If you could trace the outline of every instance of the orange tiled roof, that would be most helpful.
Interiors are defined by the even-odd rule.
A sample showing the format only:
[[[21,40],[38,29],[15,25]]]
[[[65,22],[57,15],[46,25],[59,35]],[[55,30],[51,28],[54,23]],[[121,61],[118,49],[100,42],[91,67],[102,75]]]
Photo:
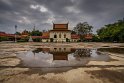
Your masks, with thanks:
[[[72,34],[71,37],[73,39],[79,39],[80,37],[80,36],[76,34]]]
[[[45,39],[49,38],[49,34],[50,36],[49,32],[44,32],[43,31],[42,36],[41,38]]]
[[[70,30],[50,30],[50,32],[57,32],[55,31],[60,32],[70,32]]]
[[[6,34],[6,36],[10,37],[14,37],[16,35],[14,34]]]
[[[42,38],[42,36],[31,36],[33,39],[38,38]]]
[[[0,32],[0,36],[6,36],[6,33],[4,32]]]
[[[91,34],[88,34],[84,35],[84,38],[87,39],[92,39],[93,37],[93,35]]]
[[[53,24],[53,30],[68,30],[68,24]]]
[[[9,34],[4,32],[0,32],[0,36],[7,37],[15,37],[15,34]],[[17,38],[21,38],[21,36],[20,35],[16,35]]]

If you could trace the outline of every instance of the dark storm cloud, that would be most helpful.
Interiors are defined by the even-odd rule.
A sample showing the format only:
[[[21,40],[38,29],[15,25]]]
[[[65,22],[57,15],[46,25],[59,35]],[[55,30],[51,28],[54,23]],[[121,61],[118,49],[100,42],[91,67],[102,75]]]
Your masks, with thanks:
[[[52,21],[56,22],[65,21],[65,22],[69,21],[71,30],[73,26],[75,26],[78,22],[82,22],[86,21],[90,24],[94,26],[94,32],[99,28],[105,25],[106,24],[114,22],[117,20],[122,19],[124,16],[124,10],[123,12],[124,6],[124,0],[0,0],[0,31],[13,32],[14,32],[14,26],[15,24],[18,25],[18,30],[21,31],[25,29],[32,30],[34,25],[36,25],[37,29],[41,30],[46,29],[51,29],[52,27],[51,25]]]

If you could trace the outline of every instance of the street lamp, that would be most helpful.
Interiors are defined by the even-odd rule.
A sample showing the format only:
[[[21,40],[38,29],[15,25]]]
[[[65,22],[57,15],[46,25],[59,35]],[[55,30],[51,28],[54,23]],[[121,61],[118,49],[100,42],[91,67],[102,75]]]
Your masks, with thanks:
[[[16,24],[15,26],[15,42],[17,42],[16,38],[17,26]]]

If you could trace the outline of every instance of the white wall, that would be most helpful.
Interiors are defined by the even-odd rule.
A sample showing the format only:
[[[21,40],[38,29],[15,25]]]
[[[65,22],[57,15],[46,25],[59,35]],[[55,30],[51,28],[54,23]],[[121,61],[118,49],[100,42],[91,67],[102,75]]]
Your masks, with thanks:
[[[71,40],[71,32],[70,31],[66,32],[61,32],[55,31],[57,32],[50,32],[50,38],[53,38],[55,43],[56,41],[59,42],[66,42],[66,39],[67,38]],[[55,33],[57,36],[57,38],[54,38]],[[64,34],[66,34],[66,37],[65,39],[64,37]],[[61,39],[59,36],[61,33]]]
[[[71,39],[71,42],[76,42],[80,39]]]
[[[49,39],[42,39],[42,42],[47,42],[48,41],[49,43]]]

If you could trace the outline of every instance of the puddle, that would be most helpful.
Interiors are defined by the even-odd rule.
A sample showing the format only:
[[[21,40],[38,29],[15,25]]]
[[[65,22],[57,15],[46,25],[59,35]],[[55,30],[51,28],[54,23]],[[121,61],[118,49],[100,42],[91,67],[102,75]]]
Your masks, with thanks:
[[[101,46],[104,47],[111,47],[109,46]]]
[[[124,46],[120,45],[122,46],[118,46],[120,47],[124,47]]]
[[[111,60],[110,56],[108,54],[104,53],[102,53],[96,49],[84,49],[78,48],[80,49],[70,48],[37,48],[36,50],[25,52],[17,55],[17,57],[21,59],[22,61],[22,66],[31,67],[38,68],[36,67],[47,68],[54,68],[69,67],[79,67],[83,66],[87,64],[91,61],[107,61],[107,62]]]
[[[124,54],[124,48],[101,48],[99,49],[98,50],[98,51],[107,52],[115,53]]]

